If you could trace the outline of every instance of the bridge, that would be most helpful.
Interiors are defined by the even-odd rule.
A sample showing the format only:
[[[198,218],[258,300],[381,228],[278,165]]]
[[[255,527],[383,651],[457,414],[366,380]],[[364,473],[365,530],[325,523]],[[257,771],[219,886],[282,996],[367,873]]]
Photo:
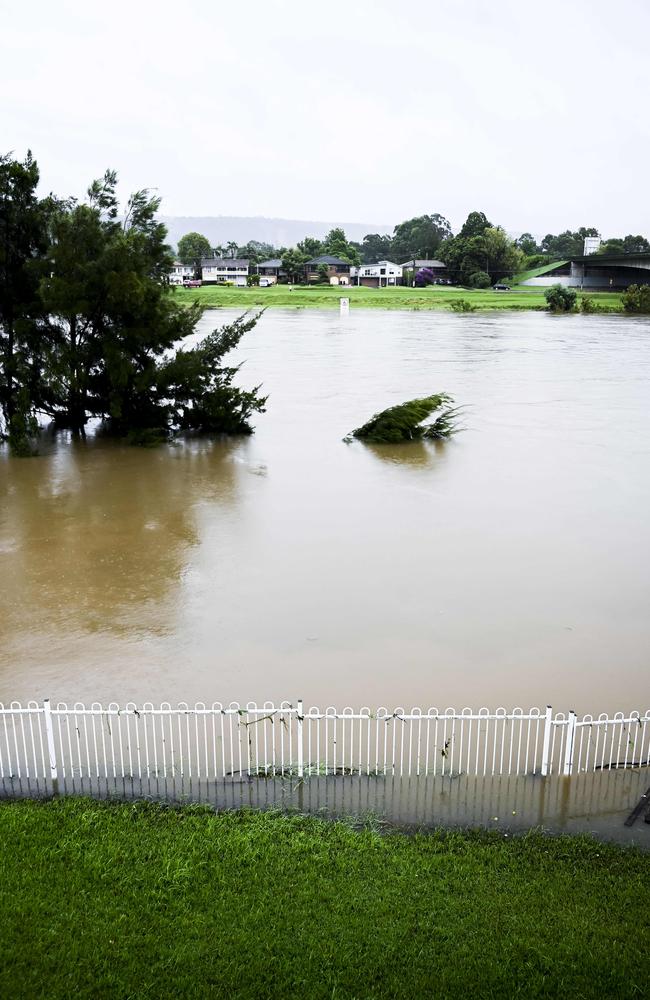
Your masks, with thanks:
[[[650,284],[650,252],[643,253],[613,254],[595,254],[580,256],[551,265],[540,274],[523,281],[523,285],[547,286],[559,284],[571,287],[598,290],[622,290],[633,284]]]

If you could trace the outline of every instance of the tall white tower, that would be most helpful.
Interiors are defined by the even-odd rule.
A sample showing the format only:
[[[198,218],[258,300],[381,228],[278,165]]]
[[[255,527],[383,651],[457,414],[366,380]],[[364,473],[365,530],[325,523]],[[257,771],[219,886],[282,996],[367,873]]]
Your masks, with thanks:
[[[601,237],[585,237],[584,242],[584,246],[583,253],[585,256],[590,255],[598,251],[601,244]]]

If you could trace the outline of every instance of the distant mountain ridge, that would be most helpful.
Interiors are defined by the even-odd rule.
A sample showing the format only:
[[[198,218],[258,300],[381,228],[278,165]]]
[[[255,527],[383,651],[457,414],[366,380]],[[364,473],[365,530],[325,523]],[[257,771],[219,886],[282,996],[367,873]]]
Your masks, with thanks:
[[[307,221],[260,217],[238,217],[216,216],[201,217],[189,216],[169,216],[161,215],[160,219],[168,229],[170,245],[176,247],[180,238],[188,232],[198,232],[207,237],[212,245],[223,245],[231,241],[244,245],[252,239],[277,246],[293,246],[307,236],[322,238],[334,227],[343,228],[349,240],[361,241],[367,233],[391,234],[394,227],[386,224]]]

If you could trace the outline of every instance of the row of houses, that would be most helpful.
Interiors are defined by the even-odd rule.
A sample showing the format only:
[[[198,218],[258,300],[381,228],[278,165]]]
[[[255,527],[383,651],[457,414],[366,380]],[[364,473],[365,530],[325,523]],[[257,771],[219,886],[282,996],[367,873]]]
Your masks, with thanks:
[[[305,263],[303,277],[308,284],[322,281],[325,276],[331,285],[343,286],[356,285],[371,287],[386,287],[404,284],[405,272],[411,273],[426,268],[432,271],[434,279],[445,283],[447,271],[443,262],[436,260],[414,259],[401,264],[385,261],[357,266],[331,255],[320,255]],[[280,258],[269,259],[256,265],[245,259],[229,258],[205,258],[200,261],[200,279],[198,279],[195,266],[175,261],[169,276],[170,283],[174,285],[186,285],[200,280],[201,284],[228,284],[245,287],[251,274],[258,274],[260,286],[268,286],[287,279]]]

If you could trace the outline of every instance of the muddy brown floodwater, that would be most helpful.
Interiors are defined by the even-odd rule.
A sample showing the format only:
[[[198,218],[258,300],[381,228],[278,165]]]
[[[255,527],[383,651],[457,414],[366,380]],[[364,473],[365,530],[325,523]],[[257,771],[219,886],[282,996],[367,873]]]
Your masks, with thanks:
[[[225,701],[303,698],[308,705],[545,706],[582,712],[643,709],[650,705],[650,323],[617,316],[560,317],[532,313],[458,316],[440,313],[354,312],[343,318],[329,311],[268,311],[240,346],[241,384],[263,384],[271,399],[253,438],[224,442],[192,441],[144,451],[92,440],[84,444],[53,440],[31,461],[0,457],[0,699]],[[445,390],[464,406],[464,432],[446,444],[373,447],[341,442],[347,432],[389,404]],[[205,331],[235,314],[221,309],[201,321]]]

